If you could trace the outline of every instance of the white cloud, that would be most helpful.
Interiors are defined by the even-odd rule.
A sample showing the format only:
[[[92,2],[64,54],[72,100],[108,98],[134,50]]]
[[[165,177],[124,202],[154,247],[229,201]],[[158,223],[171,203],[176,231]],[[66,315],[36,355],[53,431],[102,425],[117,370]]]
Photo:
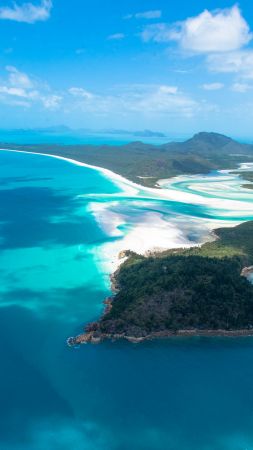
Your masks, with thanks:
[[[107,37],[109,38],[106,39],[111,40],[121,40],[125,38],[125,37],[124,33],[117,33],[113,34]]]
[[[180,116],[191,117],[199,110],[200,105],[189,96],[181,92],[176,86],[162,85],[130,85],[119,87],[109,94],[93,94],[84,90],[81,88],[70,88],[68,92],[76,98],[76,104],[72,106],[84,111],[100,115],[114,114],[123,115],[134,113],[151,116],[158,115]]]
[[[12,7],[5,6],[0,8],[0,19],[10,20],[32,24],[38,21],[43,21],[47,20],[50,16],[51,11],[52,7],[52,0],[42,0],[39,5],[35,5],[32,3],[24,3],[19,6],[18,4],[14,3]]]
[[[162,14],[162,11],[160,10],[148,10],[150,11],[146,11],[138,13],[132,14],[127,14],[129,15],[125,16],[125,19],[130,19],[134,18],[139,19],[146,19],[148,20],[161,18]]]
[[[143,31],[142,30],[141,37],[144,42],[154,41],[155,42],[166,42],[170,41],[174,39],[174,32],[170,26],[164,23],[159,23],[157,24],[147,25]]]
[[[202,53],[225,52],[237,50],[249,43],[252,38],[248,24],[242,16],[238,7],[236,5],[229,9],[222,9],[211,12],[206,10],[197,16],[188,18],[184,21],[171,25],[162,23],[151,25],[145,28],[141,35],[144,41],[166,42],[171,41],[177,41],[182,49],[192,52]]]
[[[167,94],[174,95],[178,93],[178,88],[179,87],[175,86],[162,85],[161,87],[160,85],[159,91],[164,94]]]
[[[33,87],[33,83],[29,77],[28,76],[28,75],[17,70],[17,68],[13,66],[6,66],[6,70],[10,73],[9,78],[9,82],[12,86],[16,86],[29,89]]]
[[[41,95],[37,98],[40,99],[46,109],[53,110],[58,109],[60,105],[62,98],[61,96],[53,94],[49,95],[45,95],[47,96]]]
[[[244,83],[234,83],[231,88],[232,91],[240,93],[245,93],[252,89],[252,86],[248,85],[250,84]]]
[[[0,94],[7,94],[13,96],[19,97],[23,97],[26,98],[27,96],[27,94],[25,90],[21,88],[17,88],[4,86],[0,86]]]
[[[95,96],[92,93],[82,88],[74,87],[73,87],[69,89],[69,93],[74,96],[80,98],[91,99]]]
[[[202,89],[210,91],[213,91],[222,89],[224,86],[224,84],[222,83],[217,82],[215,83],[208,83],[201,85]]]
[[[253,79],[253,51],[249,50],[242,50],[235,52],[231,52],[224,54],[214,54],[208,56],[207,61],[208,67],[210,71],[220,73],[234,73],[238,74],[243,78]]]
[[[19,71],[15,66],[7,66],[6,69],[8,76],[4,83],[0,84],[0,100],[13,105],[28,107],[35,103],[41,104],[44,108],[52,110],[58,108],[63,97],[51,92],[49,88],[44,84],[34,80],[26,74]]]

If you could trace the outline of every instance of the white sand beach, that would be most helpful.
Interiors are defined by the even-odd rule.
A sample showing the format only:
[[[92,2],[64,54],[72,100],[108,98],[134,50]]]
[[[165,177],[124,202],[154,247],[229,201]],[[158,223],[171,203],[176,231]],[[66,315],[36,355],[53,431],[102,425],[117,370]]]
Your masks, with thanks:
[[[131,250],[142,255],[154,250],[161,251],[170,248],[185,248],[203,243],[213,238],[210,231],[218,227],[229,227],[237,225],[242,221],[253,216],[252,194],[249,189],[246,197],[236,198],[241,194],[240,183],[237,176],[230,175],[228,171],[221,171],[221,177],[195,176],[182,176],[158,181],[161,189],[147,188],[132,182],[109,170],[57,155],[22,151],[24,153],[52,157],[79,166],[88,168],[98,171],[106,177],[113,181],[122,191],[117,194],[113,194],[113,201],[111,194],[90,194],[89,210],[105,233],[113,238],[112,242],[99,246],[95,251],[98,262],[106,266],[106,271],[110,273],[114,271],[121,262],[118,258],[119,253],[124,250]],[[145,204],[143,199],[145,199],[148,207],[149,202],[167,201],[182,203],[182,212],[169,218],[161,212],[152,212],[149,208],[133,220],[131,216],[119,211],[120,202],[125,196],[130,197],[137,201],[141,196],[143,208]],[[210,212],[210,219],[199,216],[184,215],[184,205],[198,205]],[[187,189],[195,191],[189,193],[177,186],[181,182],[187,182]],[[240,169],[249,170],[253,168],[253,164],[241,164]],[[19,152],[19,150],[6,150],[8,151]],[[194,239],[188,236],[197,235]]]

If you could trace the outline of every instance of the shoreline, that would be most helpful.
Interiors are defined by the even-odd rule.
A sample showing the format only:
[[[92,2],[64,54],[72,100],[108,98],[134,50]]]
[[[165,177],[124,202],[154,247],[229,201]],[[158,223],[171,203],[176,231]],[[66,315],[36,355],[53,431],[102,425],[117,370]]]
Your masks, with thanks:
[[[64,161],[80,167],[84,167],[92,169],[97,171],[103,174],[107,178],[108,178],[112,181],[118,181],[120,187],[122,187],[121,182],[125,185],[130,186],[139,190],[144,190],[150,192],[154,192],[158,193],[159,189],[154,188],[150,188],[137,184],[117,173],[105,168],[85,163],[72,158],[68,158],[63,156],[47,153],[30,151],[24,150],[20,150],[0,148],[0,151],[4,151],[8,152],[28,154],[43,156],[45,156]]]
[[[124,334],[111,334],[101,333],[96,330],[102,318],[111,310],[115,295],[119,292],[120,288],[117,283],[117,274],[119,270],[119,266],[118,269],[110,275],[110,279],[112,295],[106,298],[103,302],[105,306],[104,310],[98,320],[94,322],[88,323],[84,329],[84,332],[74,337],[70,337],[65,341],[69,347],[74,347],[83,344],[99,344],[106,340],[115,341],[125,340],[131,343],[135,344],[158,339],[164,339],[184,337],[224,337],[228,338],[239,337],[253,337],[253,328],[229,330],[221,329],[213,330],[215,329],[182,329],[174,331],[172,330],[167,330],[155,332],[138,337]],[[241,272],[241,276],[248,278],[253,272],[253,266],[244,267]],[[126,255],[121,255],[124,256],[122,263],[129,257]],[[217,239],[219,239],[217,235],[213,232]]]
[[[202,198],[200,194],[182,191],[178,191],[172,188],[163,188],[162,185],[166,180],[176,180],[182,177],[181,175],[167,179],[158,180],[157,187],[147,187],[136,183],[109,169],[85,163],[75,159],[49,153],[38,152],[23,150],[10,149],[0,148],[0,151],[37,155],[41,156],[45,156],[64,161],[80,167],[84,167],[95,170],[103,174],[106,178],[115,183],[123,192],[134,196],[140,192],[147,193],[147,199],[164,200],[175,202],[189,203],[206,207],[217,209],[217,198],[211,196]],[[252,205],[246,201],[238,199],[218,198],[219,208],[222,212],[227,207],[228,210],[236,210],[236,206],[244,202],[244,209],[239,211],[244,212],[244,214],[252,212]],[[220,170],[219,172],[233,172],[236,170],[243,170],[243,165],[248,163],[241,163],[239,169]],[[110,197],[110,194],[104,194],[104,197]],[[227,219],[225,215],[223,221],[226,223]],[[200,173],[193,176],[202,176],[202,174]],[[184,174],[183,176],[191,177],[191,175]],[[234,218],[236,223],[236,215]],[[239,219],[237,223],[241,222]]]
[[[241,273],[241,275],[247,278],[251,276],[252,274],[253,276],[253,266],[248,266],[250,267],[244,267]]]
[[[104,334],[96,335],[95,332],[88,331],[79,335],[75,337],[69,337],[66,342],[69,347],[73,347],[89,343],[94,344],[98,344],[106,340],[109,340],[113,342],[123,340],[125,340],[131,343],[136,344],[148,341],[159,339],[164,339],[186,337],[224,337],[228,338],[249,337],[253,337],[253,329],[225,330],[221,329],[215,330],[208,329],[206,330],[202,330],[194,329],[190,330],[186,330],[168,331],[160,331],[151,333],[140,337],[130,336],[123,334]]]
[[[229,337],[253,336],[253,329],[231,330],[186,330],[170,331],[170,330],[155,332],[139,337],[129,336],[122,334],[103,334],[99,335],[94,331],[89,331],[88,328],[93,325],[88,323],[86,331],[75,337],[68,338],[67,343],[72,346],[90,342],[93,343],[98,343],[104,340],[126,340],[133,343],[143,342],[143,341],[161,338],[177,337],[181,336],[188,337],[199,336],[208,337],[216,337],[220,336]],[[172,200],[169,195],[169,190],[150,188],[139,185],[108,169],[88,164],[69,158],[53,154],[21,150],[1,149],[3,151],[36,155],[45,156],[64,161],[75,165],[92,169],[101,173],[111,181],[116,183],[124,192],[129,194],[128,188],[132,188],[130,193],[137,195],[136,188],[137,190],[155,194],[156,198],[163,198],[166,196],[168,200]],[[106,307],[103,316],[111,308],[111,304],[113,300],[113,296],[103,300]],[[242,276],[246,276],[253,273],[253,266],[243,268]],[[114,282],[116,271],[112,272],[110,276],[111,288],[112,293],[115,292]],[[118,269],[125,259],[118,256],[118,262],[116,268]],[[213,239],[218,238],[215,235],[215,228],[210,228],[210,234],[213,234]],[[145,252],[150,254],[155,251],[151,248]],[[230,227],[236,225],[230,223],[226,226]],[[122,251],[122,252],[135,251],[131,249]],[[173,201],[180,201],[180,197]],[[93,323],[94,326],[100,319]],[[205,242],[203,242],[195,245],[201,245]],[[181,245],[188,247],[186,243]],[[227,222],[225,216],[223,221]],[[190,247],[195,246],[192,243]],[[135,188],[134,194],[132,189]],[[172,248],[167,246],[167,249]],[[165,250],[163,247],[161,251]]]
[[[230,227],[239,224],[241,220],[228,221],[226,216],[222,219],[189,217],[193,224],[198,220],[202,222],[203,235],[199,235],[199,240],[195,242],[187,240],[187,228],[184,232],[179,228],[177,223],[172,221],[166,221],[161,212],[153,213],[152,211],[145,214],[144,220],[136,223],[122,239],[106,243],[101,249],[97,249],[94,254],[99,264],[107,275],[112,273],[120,266],[123,261],[118,259],[118,254],[128,249],[136,253],[144,255],[165,251],[171,248],[188,248],[201,245],[206,242],[213,229],[220,227]],[[206,205],[206,200],[196,195],[185,198],[185,193],[171,189],[158,189],[141,186],[108,169],[92,165],[70,158],[49,153],[37,152],[32,151],[0,148],[0,150],[6,152],[21,153],[48,157],[63,161],[77,166],[95,170],[107,178],[119,188],[121,192],[114,194],[119,200],[125,195],[130,196],[134,199],[146,194],[147,201],[156,201],[164,200],[176,202],[188,202],[196,205]],[[124,219],[114,212],[109,212],[109,217],[105,206],[102,204],[98,207],[92,204],[92,198],[91,196],[90,211],[101,228],[108,234],[107,226],[108,222],[113,225],[112,230],[109,230],[109,236],[116,237],[121,237],[121,233],[118,228],[119,225],[124,224]],[[245,204],[237,203],[237,211],[245,211]],[[111,194],[99,194],[104,198],[110,200]],[[235,207],[234,201],[230,208]],[[106,253],[110,258],[103,257]],[[220,202],[228,202],[225,199]],[[212,204],[206,206],[212,208]],[[225,207],[221,203],[220,208]],[[152,235],[153,239],[149,240]]]

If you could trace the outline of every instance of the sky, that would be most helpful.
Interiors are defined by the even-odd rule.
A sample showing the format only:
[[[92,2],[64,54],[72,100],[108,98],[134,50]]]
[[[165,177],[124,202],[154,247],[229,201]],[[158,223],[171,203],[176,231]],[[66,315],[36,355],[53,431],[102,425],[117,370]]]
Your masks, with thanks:
[[[26,128],[56,126],[61,124],[74,128],[139,130],[148,129],[183,135],[200,131],[215,131],[234,136],[253,137],[253,8],[250,0],[242,0],[237,3],[224,0],[123,0],[41,0],[21,1],[0,0],[0,128]]]

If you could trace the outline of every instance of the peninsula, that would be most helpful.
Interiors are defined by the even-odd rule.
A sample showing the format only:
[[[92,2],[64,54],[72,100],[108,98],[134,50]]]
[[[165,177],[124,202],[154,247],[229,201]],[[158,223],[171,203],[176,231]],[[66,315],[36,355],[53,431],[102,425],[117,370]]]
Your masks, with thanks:
[[[252,272],[253,256],[253,220],[232,228],[216,229],[217,241],[206,243],[200,247],[183,250],[169,250],[161,254],[157,254],[151,257],[145,257],[129,252],[127,260],[123,263],[113,276],[113,283],[116,290],[114,297],[107,299],[105,313],[99,321],[87,325],[84,334],[69,339],[68,344],[73,345],[86,342],[99,342],[105,339],[126,339],[133,342],[137,342],[158,337],[165,337],[179,335],[192,336],[197,335],[208,336],[212,335],[233,336],[253,335],[253,286],[246,277]]]

